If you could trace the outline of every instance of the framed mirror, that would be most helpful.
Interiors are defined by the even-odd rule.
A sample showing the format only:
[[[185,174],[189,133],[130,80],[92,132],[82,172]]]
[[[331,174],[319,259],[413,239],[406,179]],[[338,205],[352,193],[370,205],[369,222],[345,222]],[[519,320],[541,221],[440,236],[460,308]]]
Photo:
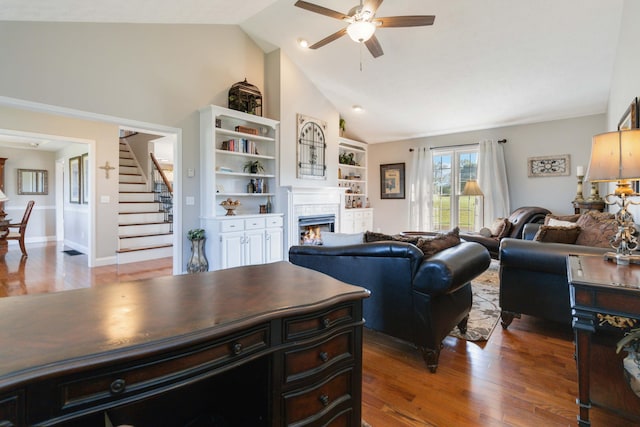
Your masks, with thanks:
[[[20,195],[48,195],[48,170],[24,169],[18,169],[18,188],[17,193]]]

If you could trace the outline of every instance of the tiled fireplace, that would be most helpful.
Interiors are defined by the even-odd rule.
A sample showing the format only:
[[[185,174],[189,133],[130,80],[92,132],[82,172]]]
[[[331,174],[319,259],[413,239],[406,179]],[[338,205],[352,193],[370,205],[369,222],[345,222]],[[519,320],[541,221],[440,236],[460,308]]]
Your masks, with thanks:
[[[290,187],[287,190],[287,231],[288,247],[301,244],[300,240],[301,236],[300,225],[300,221],[314,217],[323,219],[325,225],[323,226],[327,231],[330,227],[328,218],[333,217],[333,231],[339,231],[340,209],[340,204],[343,189],[336,187],[320,187],[316,188]]]

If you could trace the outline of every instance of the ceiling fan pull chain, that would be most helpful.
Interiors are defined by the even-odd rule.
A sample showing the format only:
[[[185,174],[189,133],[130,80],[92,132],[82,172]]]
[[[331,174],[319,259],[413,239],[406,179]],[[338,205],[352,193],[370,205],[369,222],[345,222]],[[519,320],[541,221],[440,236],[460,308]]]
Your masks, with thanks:
[[[363,70],[362,57],[362,53],[363,47],[362,49],[363,43],[359,43],[360,61],[360,72],[364,71]]]

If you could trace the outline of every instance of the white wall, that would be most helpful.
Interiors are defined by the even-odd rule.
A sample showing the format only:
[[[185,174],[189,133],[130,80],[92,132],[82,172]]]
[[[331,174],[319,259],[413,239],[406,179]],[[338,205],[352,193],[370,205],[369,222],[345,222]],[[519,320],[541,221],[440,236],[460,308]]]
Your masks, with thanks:
[[[379,165],[389,163],[406,163],[406,186],[411,175],[412,155],[409,148],[430,147],[475,143],[485,139],[507,139],[504,149],[510,190],[511,210],[521,206],[541,206],[559,214],[573,213],[571,202],[575,198],[577,184],[576,165],[588,165],[592,136],[605,128],[605,114],[526,125],[505,127],[478,131],[430,137],[391,143],[369,145],[369,198],[375,211],[374,218],[374,229],[389,233],[395,233],[408,230],[408,198],[403,200],[380,200],[380,180]],[[527,176],[527,157],[555,155],[558,154],[570,154],[571,168],[571,176],[532,178]]]
[[[638,37],[640,33],[638,29],[638,17],[640,17],[640,3],[636,0],[625,0],[615,64],[607,113],[607,126],[606,131],[612,131],[617,130],[618,122],[635,97],[640,97],[640,79],[637,74],[640,69],[640,57],[637,52]],[[640,206],[631,206],[629,210],[634,216],[637,223],[640,219]],[[601,194],[612,193],[616,184],[602,185]]]
[[[183,237],[187,229],[199,226],[199,177],[186,177],[187,169],[192,168],[199,174],[199,120],[198,109],[208,104],[227,105],[228,90],[232,84],[245,78],[262,90],[266,99],[269,95],[264,89],[264,54],[239,27],[220,25],[183,25],[8,22],[0,22],[0,50],[7,59],[0,68],[0,95],[182,129],[183,196],[195,196],[196,204],[192,206],[183,205]],[[97,215],[98,231],[97,241],[107,243],[96,248],[100,256],[114,253],[116,247],[110,243],[116,233],[117,205],[100,205]],[[103,174],[96,174],[96,187],[99,195],[114,194],[113,179],[107,181]],[[97,161],[101,164],[108,160],[111,165],[118,163],[117,150],[105,152],[98,142]],[[182,264],[185,265],[188,248],[185,243]]]
[[[279,94],[279,102],[271,101],[278,110],[277,116],[280,121],[280,186],[315,187],[337,186],[338,127],[339,115],[335,108],[316,87],[312,85],[300,69],[279,50],[267,54],[266,71]],[[297,136],[296,117],[298,113],[327,122],[327,130],[325,134],[327,145],[326,157],[327,161],[327,180],[307,179],[300,179],[296,177]],[[274,79],[273,75],[279,75],[278,80]]]

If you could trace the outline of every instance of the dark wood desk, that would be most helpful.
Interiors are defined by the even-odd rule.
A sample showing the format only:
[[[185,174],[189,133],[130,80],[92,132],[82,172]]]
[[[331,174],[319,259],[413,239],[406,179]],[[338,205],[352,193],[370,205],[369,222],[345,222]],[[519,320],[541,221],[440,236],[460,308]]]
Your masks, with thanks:
[[[621,266],[606,261],[600,256],[583,256],[569,255],[567,265],[571,296],[571,304],[574,318],[573,323],[575,338],[578,378],[578,401],[579,408],[578,425],[583,427],[590,426],[589,411],[592,401],[591,396],[592,352],[592,340],[599,326],[603,325],[613,328],[630,327],[629,321],[620,322],[620,317],[626,318],[637,327],[640,316],[640,265]],[[629,391],[616,394],[622,399],[632,399],[631,406],[640,407],[640,400]],[[614,353],[616,348],[612,347],[607,359],[621,363]],[[615,384],[607,384],[611,395]],[[621,371],[618,379],[623,380]]]
[[[234,420],[231,425],[278,426],[294,424],[298,426],[335,425],[359,427],[361,420],[362,347],[362,299],[370,295],[366,289],[345,284],[318,272],[281,262],[191,275],[174,276],[47,294],[0,298],[0,426],[48,425],[67,426],[104,425],[106,413],[114,424],[130,424],[140,426],[176,426],[195,421]]]

